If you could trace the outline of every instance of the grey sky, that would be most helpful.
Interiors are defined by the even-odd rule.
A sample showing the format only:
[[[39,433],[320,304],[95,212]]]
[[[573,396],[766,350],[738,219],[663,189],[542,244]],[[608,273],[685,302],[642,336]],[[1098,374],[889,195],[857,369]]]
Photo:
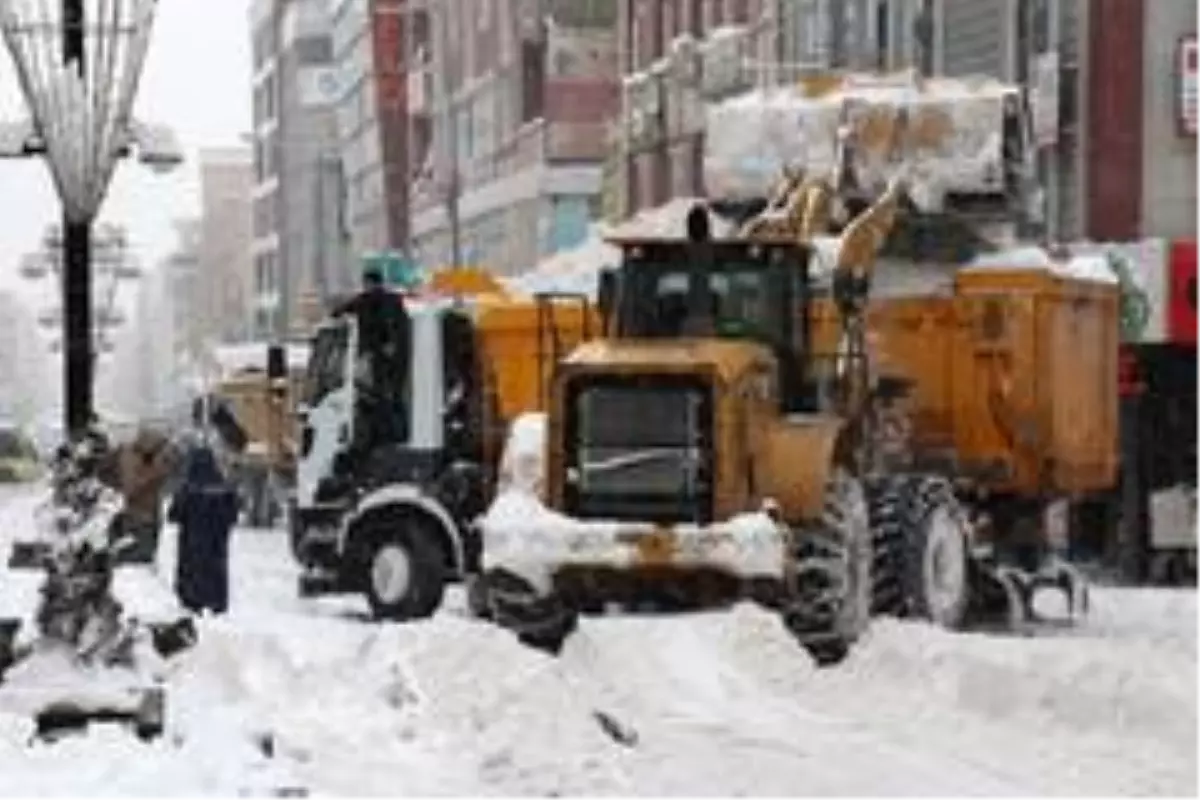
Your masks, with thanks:
[[[119,167],[100,218],[128,225],[143,264],[151,267],[172,248],[174,218],[195,213],[198,203],[194,153],[198,147],[240,144],[239,134],[250,131],[250,68],[247,0],[159,0],[154,34],[135,108],[135,117],[173,126],[189,152],[189,163],[170,176],[158,176],[129,161]],[[10,288],[18,283],[17,268],[21,255],[34,248],[45,225],[58,219],[58,204],[44,166],[39,162],[0,161],[0,285]],[[0,54],[0,118],[11,119],[24,114],[24,105],[16,87],[11,60],[6,50]]]

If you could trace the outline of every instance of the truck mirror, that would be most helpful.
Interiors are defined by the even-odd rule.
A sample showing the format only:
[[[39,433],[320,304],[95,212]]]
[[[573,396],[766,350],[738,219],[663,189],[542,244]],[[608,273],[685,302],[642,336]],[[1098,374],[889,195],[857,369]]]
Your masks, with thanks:
[[[285,353],[283,345],[278,344],[268,345],[267,356],[267,370],[268,378],[272,380],[286,378],[287,375]]]
[[[605,327],[607,328],[607,322],[613,312],[617,299],[618,282],[616,272],[610,268],[606,268],[599,271],[598,282],[597,306]]]

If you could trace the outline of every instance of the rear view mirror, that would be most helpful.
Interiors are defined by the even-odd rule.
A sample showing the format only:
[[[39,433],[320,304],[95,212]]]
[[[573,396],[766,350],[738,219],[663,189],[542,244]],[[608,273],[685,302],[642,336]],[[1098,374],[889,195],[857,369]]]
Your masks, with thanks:
[[[287,378],[286,362],[284,347],[279,344],[272,344],[268,346],[267,355],[267,372],[268,376],[271,380]]]
[[[616,271],[611,268],[606,268],[599,271],[597,304],[604,329],[608,330],[608,322],[613,312],[617,301],[618,287],[618,277]]]

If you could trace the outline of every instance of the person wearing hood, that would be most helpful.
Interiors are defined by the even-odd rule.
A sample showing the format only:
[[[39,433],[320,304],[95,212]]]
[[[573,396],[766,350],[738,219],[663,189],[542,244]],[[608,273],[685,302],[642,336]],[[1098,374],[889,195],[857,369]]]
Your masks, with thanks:
[[[131,549],[118,555],[118,562],[126,562],[152,564],[157,554],[164,490],[171,473],[175,468],[176,453],[168,436],[144,426],[132,441],[121,446],[112,454],[114,480],[108,481],[123,494],[124,506],[118,521],[119,533],[134,540]]]
[[[179,525],[178,554],[176,572],[176,593],[183,606],[195,613],[207,610],[217,614],[224,613],[228,606],[228,571],[230,534],[238,516],[239,504],[237,492],[221,473],[215,455],[209,447],[200,444],[189,453],[184,482],[174,495],[168,514],[169,520]]]

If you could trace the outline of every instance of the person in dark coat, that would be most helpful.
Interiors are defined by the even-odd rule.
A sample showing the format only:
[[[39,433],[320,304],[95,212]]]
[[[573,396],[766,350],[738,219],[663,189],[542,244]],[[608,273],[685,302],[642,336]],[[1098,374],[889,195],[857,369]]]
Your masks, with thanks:
[[[360,457],[373,446],[387,442],[403,442],[407,437],[407,410],[404,396],[409,364],[408,354],[411,325],[402,295],[391,291],[385,286],[382,274],[372,268],[364,273],[362,291],[352,299],[334,309],[334,316],[353,315],[358,322],[360,351],[359,362],[362,371],[358,380],[359,423],[355,427],[355,442],[351,449]]]
[[[212,450],[202,445],[190,451],[185,481],[174,496],[168,514],[169,520],[180,525],[176,580],[176,592],[183,606],[196,613],[206,609],[218,614],[226,611],[228,604],[228,568],[230,535],[238,516],[239,504],[236,490],[222,475]]]

